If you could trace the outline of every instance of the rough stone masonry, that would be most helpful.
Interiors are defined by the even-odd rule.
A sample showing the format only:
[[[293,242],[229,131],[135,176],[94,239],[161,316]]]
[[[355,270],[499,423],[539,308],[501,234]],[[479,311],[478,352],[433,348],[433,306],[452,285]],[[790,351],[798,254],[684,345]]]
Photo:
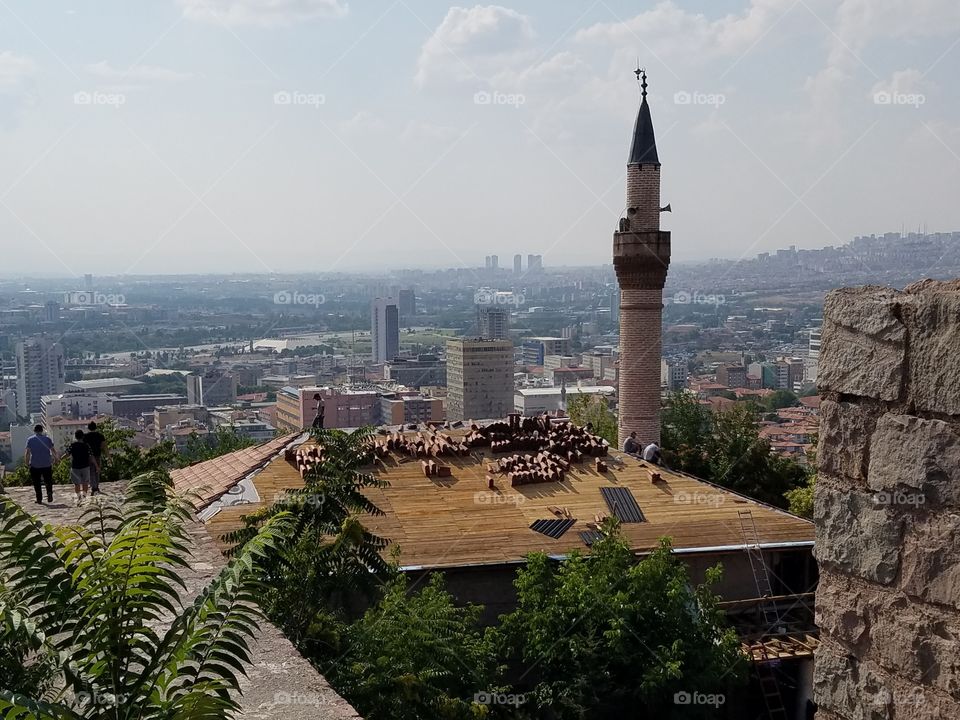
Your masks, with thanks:
[[[819,381],[822,396],[817,485],[815,497],[816,555],[821,573],[816,605],[822,643],[816,654],[814,688],[819,720],[907,720],[960,718],[960,280],[941,283],[924,279],[901,292],[876,286],[831,291],[825,302]]]

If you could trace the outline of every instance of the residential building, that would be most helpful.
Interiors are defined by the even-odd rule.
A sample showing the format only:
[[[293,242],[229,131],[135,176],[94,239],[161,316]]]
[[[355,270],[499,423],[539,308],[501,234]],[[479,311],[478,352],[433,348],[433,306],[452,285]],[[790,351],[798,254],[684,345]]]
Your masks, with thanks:
[[[514,411],[526,416],[540,415],[546,412],[553,414],[561,410],[566,410],[567,405],[572,398],[578,395],[598,395],[609,398],[611,404],[616,398],[616,387],[608,386],[599,386],[529,388],[516,390],[514,394]]]
[[[480,338],[491,340],[505,340],[509,338],[509,319],[510,313],[507,306],[500,304],[478,304],[476,307],[478,332]]]
[[[184,405],[177,405],[159,406],[154,409],[152,422],[154,435],[157,439],[164,439],[166,428],[188,425],[195,427],[201,425],[205,426],[209,417],[208,408],[198,405],[188,404]]]
[[[729,388],[744,388],[748,387],[747,374],[747,367],[740,365],[725,365],[721,364],[716,371],[716,379],[719,384],[723,384]]]
[[[109,393],[85,392],[71,389],[59,394],[45,395],[41,397],[41,420],[45,425],[51,418],[60,417],[78,419],[89,418],[99,414],[108,415],[113,415],[113,400],[119,396]]]
[[[376,298],[371,303],[371,358],[374,363],[383,363],[394,359],[399,353],[399,308],[396,298]]]
[[[527,270],[528,274],[533,275],[541,271],[542,269],[542,255],[536,254],[528,254],[527,261],[528,261]]]
[[[493,340],[460,338],[447,340],[447,419],[452,420],[505,417],[513,408],[513,344],[508,340]]]
[[[676,392],[684,389],[687,385],[689,375],[689,371],[687,361],[682,358],[661,358],[661,387],[668,392]]]
[[[18,342],[16,348],[17,402],[17,415],[22,418],[28,418],[31,413],[39,413],[42,409],[42,396],[59,393],[64,390],[65,382],[64,352],[61,345],[44,337],[35,337]]]
[[[513,271],[515,275],[522,275],[522,254],[515,254],[513,260]]]
[[[329,428],[349,428],[378,424],[380,415],[379,393],[378,389],[321,386],[314,386],[297,388],[287,386],[277,391],[276,420],[277,428],[283,432],[299,431],[310,427],[317,414],[317,401],[313,396],[319,394],[324,407],[324,427]]]
[[[380,415],[379,422],[386,425],[394,425],[430,422],[443,422],[444,418],[443,399],[434,397],[430,398],[420,395],[404,395],[397,393],[381,395],[380,400]]]
[[[412,388],[418,388],[422,386],[446,385],[446,361],[439,359],[436,355],[422,354],[415,359],[397,358],[384,364],[384,379]]]
[[[532,337],[523,339],[522,344],[524,365],[543,365],[546,355],[569,355],[569,338],[555,337]]]

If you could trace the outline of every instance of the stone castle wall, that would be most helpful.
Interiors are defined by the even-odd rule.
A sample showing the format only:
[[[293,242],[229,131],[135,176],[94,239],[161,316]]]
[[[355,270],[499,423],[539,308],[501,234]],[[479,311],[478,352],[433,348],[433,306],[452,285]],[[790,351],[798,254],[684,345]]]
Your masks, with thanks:
[[[820,363],[821,420],[815,502],[816,555],[821,571],[817,600],[817,622],[821,631],[821,645],[816,654],[814,690],[819,720],[887,719],[906,720],[960,718],[960,281],[942,283],[922,281],[901,292],[877,287],[835,290],[826,297]]]

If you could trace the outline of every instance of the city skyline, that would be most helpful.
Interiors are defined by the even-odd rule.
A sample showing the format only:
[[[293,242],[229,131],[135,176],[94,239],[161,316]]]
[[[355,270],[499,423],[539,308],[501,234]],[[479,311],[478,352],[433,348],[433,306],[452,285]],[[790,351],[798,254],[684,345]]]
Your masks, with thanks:
[[[545,266],[598,265],[606,261],[606,240],[623,208],[621,167],[640,94],[630,73],[638,60],[648,69],[661,151],[672,158],[662,197],[674,207],[664,224],[686,239],[674,262],[746,256],[782,247],[838,245],[859,234],[907,226],[949,231],[960,224],[950,193],[960,175],[960,137],[949,69],[960,12],[953,4],[932,0],[917,14],[904,2],[886,2],[869,14],[854,2],[660,3],[638,12],[625,1],[540,9],[494,5],[457,8],[444,3],[355,5],[330,0],[290,3],[168,1],[131,14],[110,2],[95,12],[64,3],[35,7],[19,1],[4,7],[9,21],[0,35],[0,122],[8,140],[0,180],[0,230],[4,274],[164,274],[179,271],[276,273],[409,267],[412,253],[421,267],[477,266],[483,255],[543,254]]]

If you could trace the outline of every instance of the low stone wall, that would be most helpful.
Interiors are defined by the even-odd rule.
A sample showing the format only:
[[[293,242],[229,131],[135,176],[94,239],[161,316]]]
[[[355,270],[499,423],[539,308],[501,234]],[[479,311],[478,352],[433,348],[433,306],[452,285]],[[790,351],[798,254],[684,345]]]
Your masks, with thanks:
[[[817,599],[817,622],[821,631],[821,645],[816,654],[815,689],[819,720],[960,718],[960,282],[922,281],[900,292],[878,286],[837,290],[826,297],[818,382],[822,396],[815,516],[817,530],[815,555],[822,569]]]

